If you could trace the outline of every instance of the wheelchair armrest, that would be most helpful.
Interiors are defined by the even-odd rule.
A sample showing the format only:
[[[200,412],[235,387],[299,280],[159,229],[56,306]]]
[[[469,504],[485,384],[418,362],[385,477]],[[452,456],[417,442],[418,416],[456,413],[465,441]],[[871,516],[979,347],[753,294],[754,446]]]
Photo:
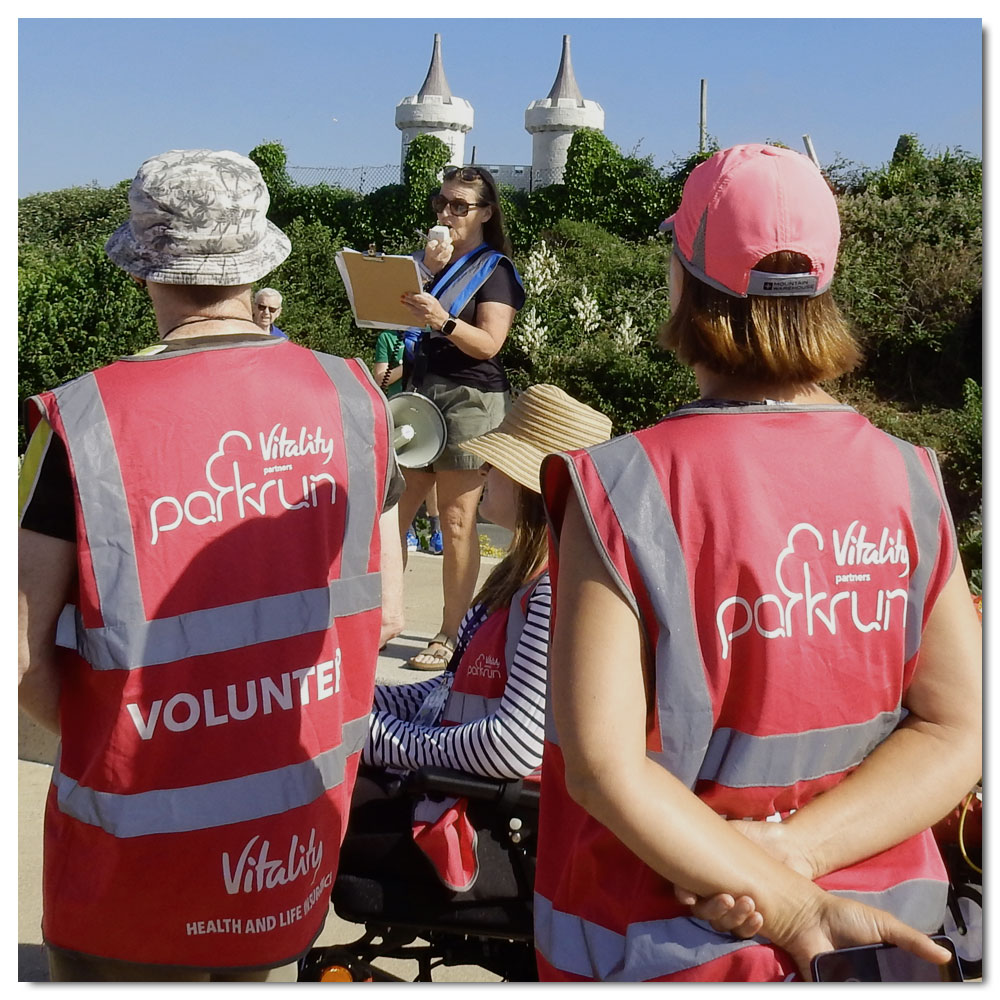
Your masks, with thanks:
[[[447,768],[427,766],[409,774],[405,784],[416,793],[459,796],[477,800],[497,802],[509,806],[526,806],[538,809],[538,787],[536,782],[527,783],[522,779],[502,779],[485,777]]]

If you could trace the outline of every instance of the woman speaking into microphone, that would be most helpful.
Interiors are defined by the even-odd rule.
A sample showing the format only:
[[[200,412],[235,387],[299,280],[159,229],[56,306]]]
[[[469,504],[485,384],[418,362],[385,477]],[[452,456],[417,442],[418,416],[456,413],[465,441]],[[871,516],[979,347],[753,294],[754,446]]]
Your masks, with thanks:
[[[487,169],[473,166],[446,168],[440,190],[430,202],[447,237],[429,240],[425,250],[416,255],[429,277],[422,293],[404,295],[402,300],[425,333],[419,342],[406,388],[428,397],[442,411],[447,429],[447,443],[441,455],[428,467],[406,470],[406,489],[399,505],[401,539],[432,485],[436,485],[443,539],[443,609],[441,629],[425,650],[410,659],[410,666],[427,670],[444,670],[454,649],[459,625],[472,599],[481,563],[476,528],[478,503],[482,489],[481,460],[459,447],[462,442],[490,431],[500,424],[510,404],[509,383],[498,355],[525,297],[521,280],[510,258],[511,246],[506,235],[495,182]]]

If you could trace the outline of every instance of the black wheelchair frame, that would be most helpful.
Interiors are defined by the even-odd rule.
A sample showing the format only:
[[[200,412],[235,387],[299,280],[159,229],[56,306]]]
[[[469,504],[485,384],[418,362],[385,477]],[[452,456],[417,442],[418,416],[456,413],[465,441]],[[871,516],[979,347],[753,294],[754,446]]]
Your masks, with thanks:
[[[434,970],[443,966],[479,966],[506,981],[537,981],[533,941],[532,901],[538,814],[538,785],[533,782],[494,780],[447,769],[427,767],[400,777],[392,792],[410,798],[460,796],[489,805],[490,814],[495,817],[491,832],[504,846],[517,879],[519,895],[516,899],[426,901],[416,913],[406,885],[380,882],[342,872],[336,877],[331,898],[335,913],[344,920],[364,925],[364,934],[348,944],[315,947],[300,961],[299,981],[404,981],[376,964],[386,959],[416,960],[418,971],[416,982],[432,982]]]

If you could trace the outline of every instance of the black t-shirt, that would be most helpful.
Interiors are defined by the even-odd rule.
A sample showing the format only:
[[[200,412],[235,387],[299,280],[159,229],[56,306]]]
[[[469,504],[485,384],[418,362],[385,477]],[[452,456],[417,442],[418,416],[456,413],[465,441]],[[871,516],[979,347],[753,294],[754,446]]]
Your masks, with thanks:
[[[498,358],[476,359],[466,354],[445,335],[427,336],[423,349],[428,353],[428,374],[444,376],[456,382],[486,391],[502,392],[510,388],[503,366]],[[525,300],[525,293],[514,274],[513,264],[506,258],[502,258],[492,273],[466,305],[457,318],[475,327],[476,308],[482,302],[499,302],[520,310]]]
[[[38,470],[38,474],[29,500],[24,508],[20,526],[33,531],[70,542],[76,542],[76,525],[73,490],[66,448],[62,440],[56,434],[52,434],[47,450]]]

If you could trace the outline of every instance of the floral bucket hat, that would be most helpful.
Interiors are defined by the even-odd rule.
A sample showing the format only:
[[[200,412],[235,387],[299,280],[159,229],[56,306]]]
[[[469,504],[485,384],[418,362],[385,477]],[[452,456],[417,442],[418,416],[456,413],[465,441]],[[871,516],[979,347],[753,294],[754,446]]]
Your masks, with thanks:
[[[112,234],[104,247],[111,261],[136,277],[164,284],[232,286],[252,283],[269,273],[287,258],[292,248],[287,237],[265,217],[271,200],[258,166],[246,157],[229,150],[171,150],[144,161],[129,188],[130,219]]]

